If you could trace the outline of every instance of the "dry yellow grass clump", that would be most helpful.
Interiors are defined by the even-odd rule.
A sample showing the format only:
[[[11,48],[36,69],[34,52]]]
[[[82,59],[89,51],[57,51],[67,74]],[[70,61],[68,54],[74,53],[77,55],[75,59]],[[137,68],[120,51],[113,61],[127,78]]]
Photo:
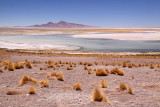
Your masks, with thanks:
[[[29,82],[37,83],[39,82],[35,79],[30,77],[31,76],[25,75],[21,78],[21,79],[19,83],[19,85],[23,85],[28,83]]]
[[[15,69],[21,69],[20,63],[18,62],[17,61],[14,65]]]
[[[123,76],[124,76],[124,72],[125,73],[123,70],[119,70],[117,73],[118,75]]]
[[[4,70],[0,69],[0,73],[3,73],[3,71]]]
[[[15,68],[11,61],[10,61],[8,65],[8,70],[10,71],[14,71]]]
[[[124,83],[120,83],[119,86],[120,89],[124,91],[127,90],[127,85]]]
[[[108,74],[108,70],[100,69],[99,68],[96,72],[96,76],[107,76]]]
[[[152,63],[150,66],[150,69],[154,69],[154,65]]]
[[[87,74],[91,74],[91,71],[89,70],[88,69]]]
[[[108,84],[109,83],[105,80],[103,80],[99,83],[101,83],[101,87],[104,88],[106,88]]]
[[[94,101],[102,101],[103,97],[104,96],[102,92],[99,88],[95,88],[93,92],[93,95],[92,96]]]
[[[84,70],[88,70],[88,67],[86,66],[84,66]]]
[[[127,91],[128,93],[133,95],[133,89],[130,87],[129,86]]]
[[[77,90],[78,91],[82,90],[81,89],[81,83],[76,83],[75,85],[74,83],[73,89]]]
[[[115,68],[111,70],[110,73],[113,74],[117,74],[123,76],[125,72],[124,71],[117,68]]]
[[[108,104],[111,105],[110,101],[108,99],[104,94],[99,88],[95,88],[92,94],[92,97],[94,101],[99,101],[99,102],[103,100]]]
[[[72,69],[71,66],[66,66],[66,70],[71,70]]]
[[[31,63],[30,62],[26,60],[26,68],[31,69],[32,67]]]
[[[123,62],[122,65],[123,68],[127,67],[127,66],[126,62]]]
[[[62,81],[64,81],[64,77],[62,73],[57,73],[56,76],[57,80]]]
[[[29,94],[35,94],[36,92],[36,88],[35,87],[31,87],[28,91]]]
[[[8,95],[17,95],[21,93],[21,92],[14,90],[10,90],[5,93]]]
[[[39,83],[41,84],[41,88],[45,87],[49,87],[49,82],[44,80],[40,80]]]
[[[128,64],[128,68],[132,68],[134,66],[132,64]]]

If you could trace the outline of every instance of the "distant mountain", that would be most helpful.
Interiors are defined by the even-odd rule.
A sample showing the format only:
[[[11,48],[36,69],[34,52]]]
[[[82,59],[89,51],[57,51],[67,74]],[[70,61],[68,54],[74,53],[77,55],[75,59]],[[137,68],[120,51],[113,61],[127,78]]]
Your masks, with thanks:
[[[31,27],[37,27],[50,28],[97,28],[99,27],[85,25],[73,23],[65,22],[66,21],[61,21],[57,23],[49,22],[45,24],[37,25],[28,26]]]

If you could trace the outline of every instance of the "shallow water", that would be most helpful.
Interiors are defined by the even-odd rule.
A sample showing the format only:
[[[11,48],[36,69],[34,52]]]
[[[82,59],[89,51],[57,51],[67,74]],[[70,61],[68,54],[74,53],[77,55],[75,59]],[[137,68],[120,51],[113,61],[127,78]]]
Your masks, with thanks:
[[[109,52],[160,52],[160,41],[158,40],[116,40],[110,39],[84,38],[73,38],[72,35],[74,34],[52,34],[48,35],[1,35],[0,38],[0,48],[19,49],[58,49],[77,50],[98,51]]]

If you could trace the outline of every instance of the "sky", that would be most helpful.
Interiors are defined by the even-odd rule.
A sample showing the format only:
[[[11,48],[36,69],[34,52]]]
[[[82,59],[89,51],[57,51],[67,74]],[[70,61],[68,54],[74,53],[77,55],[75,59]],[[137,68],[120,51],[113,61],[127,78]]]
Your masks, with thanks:
[[[49,22],[58,22],[62,20],[65,21],[69,22],[82,24],[95,26],[106,27],[160,27],[160,0],[0,0],[0,26],[27,26],[37,24],[43,24]]]

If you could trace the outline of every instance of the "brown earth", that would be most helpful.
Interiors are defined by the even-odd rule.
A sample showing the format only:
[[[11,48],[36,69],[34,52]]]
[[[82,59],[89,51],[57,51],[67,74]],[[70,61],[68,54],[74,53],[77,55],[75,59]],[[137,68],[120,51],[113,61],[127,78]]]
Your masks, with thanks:
[[[61,107],[97,107],[112,106],[103,101],[99,102],[93,101],[92,96],[92,92],[95,87],[99,87],[105,94],[111,103],[113,107],[160,107],[160,68],[157,67],[158,64],[160,64],[160,57],[138,57],[140,56],[134,57],[127,56],[125,57],[110,56],[96,57],[97,56],[91,57],[74,56],[72,57],[62,56],[56,57],[58,56],[47,56],[20,54],[14,54],[10,53],[10,54],[5,53],[5,55],[1,55],[0,59],[1,63],[0,62],[0,67],[4,72],[0,74],[0,107]],[[24,69],[17,69],[13,71],[4,70],[3,61],[6,60],[12,61],[14,64],[16,61],[23,62],[27,59],[32,65],[32,69],[22,68]],[[26,74],[38,80],[49,80],[49,87],[45,87],[41,88],[39,83],[28,83],[20,87],[18,84],[21,78],[21,77]],[[99,69],[99,68],[111,70],[117,67],[125,72],[124,76],[121,76],[113,74],[108,74],[108,76],[96,76],[95,73],[94,68]],[[56,77],[52,77],[46,78],[46,74],[53,72],[60,72],[64,74],[64,81],[57,81]],[[132,95],[127,93],[127,91],[121,91],[119,88],[119,84],[123,82],[132,87],[134,91]],[[45,62],[51,60],[55,62],[61,61],[62,63],[60,67],[55,67],[56,70],[53,70],[53,68],[48,68]],[[92,66],[86,66],[91,69],[91,74],[87,74],[87,70],[84,70],[84,65],[79,65],[80,61],[83,62],[87,62],[93,64]],[[129,65],[129,63],[138,65],[131,68],[119,66],[116,64],[124,62],[125,60]],[[82,91],[77,91],[73,89],[73,85],[79,81],[82,85]],[[35,95],[29,95],[27,91],[31,86],[35,86],[37,90]],[[108,88],[100,88],[100,80],[108,80]],[[76,67],[72,67],[72,70],[66,70],[65,66],[69,66],[65,62],[72,62],[76,64]],[[19,92],[15,95],[7,95],[6,93],[11,90]],[[149,65],[152,64],[156,67],[150,70]],[[139,64],[149,64],[146,66],[138,67]],[[106,62],[110,64],[108,66],[104,65]],[[98,62],[98,65],[95,65],[94,62]],[[40,70],[41,67],[44,70]]]

